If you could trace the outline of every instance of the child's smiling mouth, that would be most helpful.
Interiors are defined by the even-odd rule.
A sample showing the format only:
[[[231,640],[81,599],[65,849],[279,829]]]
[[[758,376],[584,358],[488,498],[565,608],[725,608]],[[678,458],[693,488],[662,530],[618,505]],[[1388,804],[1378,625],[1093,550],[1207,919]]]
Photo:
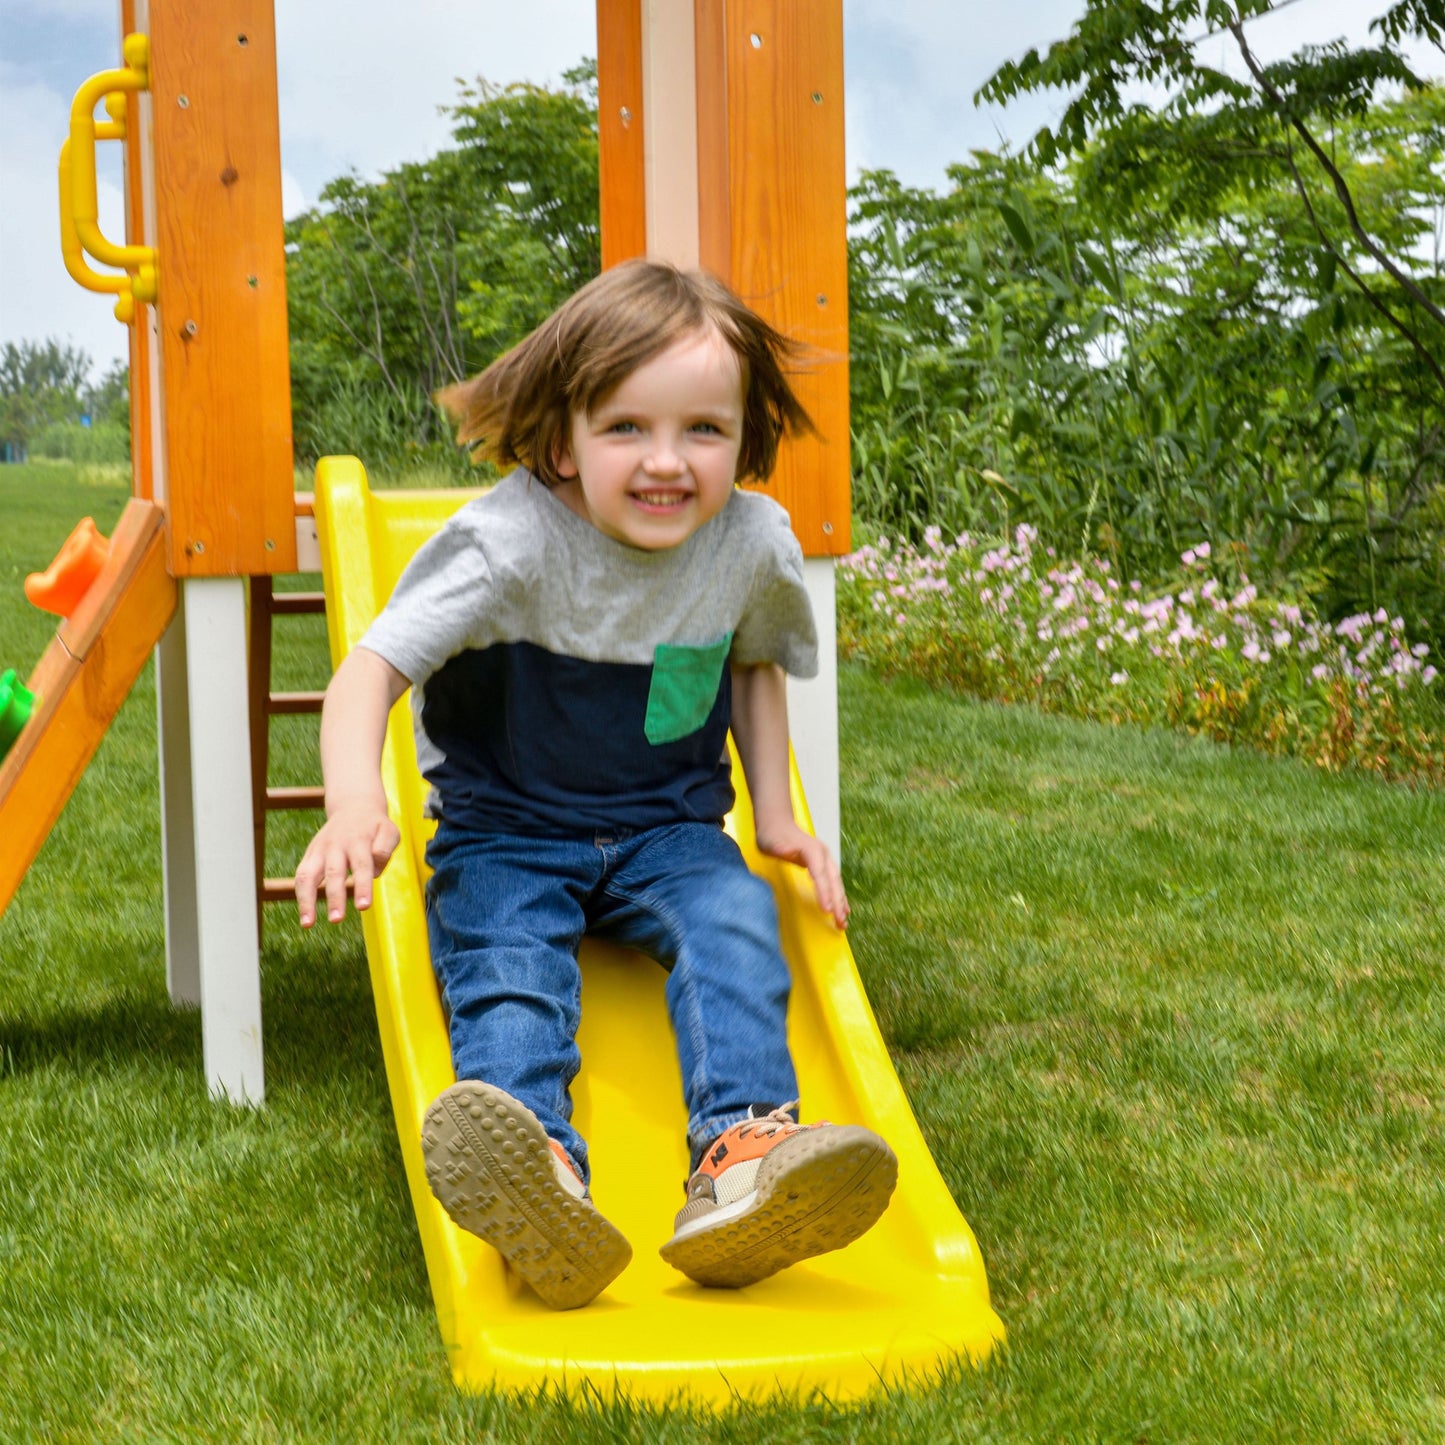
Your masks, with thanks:
[[[631,496],[634,502],[647,509],[666,511],[676,509],[691,500],[691,494],[685,491],[669,489],[665,490],[632,492]]]

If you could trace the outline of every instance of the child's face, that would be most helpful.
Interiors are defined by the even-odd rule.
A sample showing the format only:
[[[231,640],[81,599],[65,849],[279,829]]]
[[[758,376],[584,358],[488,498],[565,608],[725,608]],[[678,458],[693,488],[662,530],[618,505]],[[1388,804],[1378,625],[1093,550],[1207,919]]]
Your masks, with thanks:
[[[744,401],[740,361],[718,332],[708,328],[682,338],[626,377],[590,414],[572,413],[569,441],[556,461],[563,482],[554,490],[566,504],[609,537],[640,549],[659,550],[679,545],[726,505],[734,484],[741,446]]]

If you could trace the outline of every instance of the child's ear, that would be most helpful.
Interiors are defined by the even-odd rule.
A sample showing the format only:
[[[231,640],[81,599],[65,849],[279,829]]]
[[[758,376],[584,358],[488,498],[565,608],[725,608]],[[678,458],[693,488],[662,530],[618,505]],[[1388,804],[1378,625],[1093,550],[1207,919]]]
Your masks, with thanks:
[[[554,444],[552,459],[554,469],[558,476],[568,480],[578,477],[578,471],[569,442],[564,439],[560,439]]]

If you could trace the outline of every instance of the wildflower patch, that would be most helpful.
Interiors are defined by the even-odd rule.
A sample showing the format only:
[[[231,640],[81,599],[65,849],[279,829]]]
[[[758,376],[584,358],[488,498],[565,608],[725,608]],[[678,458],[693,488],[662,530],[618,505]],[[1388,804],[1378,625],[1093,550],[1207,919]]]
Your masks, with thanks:
[[[1177,576],[1158,590],[1115,577],[1106,558],[1063,561],[1038,545],[1036,529],[1021,524],[1008,541],[989,543],[964,534],[946,543],[937,527],[926,531],[923,547],[883,539],[842,559],[838,575],[839,651],[886,673],[907,673],[990,700],[1025,703],[1083,718],[1176,727],[1217,740],[1305,758],[1326,769],[1359,768],[1390,778],[1445,784],[1445,705],[1428,646],[1409,643],[1403,620],[1382,609],[1329,624],[1301,604],[1262,597],[1247,577],[1227,585],[1214,572],[1207,542],[1184,551]]]

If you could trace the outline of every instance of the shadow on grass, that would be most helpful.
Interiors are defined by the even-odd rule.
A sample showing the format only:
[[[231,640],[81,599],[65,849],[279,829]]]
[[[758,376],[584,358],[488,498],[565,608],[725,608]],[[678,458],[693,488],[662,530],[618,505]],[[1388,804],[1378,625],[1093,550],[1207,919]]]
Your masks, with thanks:
[[[0,1018],[0,1077],[18,1077],[57,1067],[92,1076],[98,1069],[143,1058],[162,1068],[201,1068],[200,1016],[195,1009],[177,1009],[161,996],[129,990],[110,994],[87,1008],[47,1008],[41,1015]]]
[[[264,1060],[268,1085],[307,1092],[365,1083],[384,1102],[383,1067],[365,957],[338,940],[330,947],[309,950],[284,946],[268,950],[264,960],[262,1017]],[[84,1004],[57,1004],[51,997],[9,1003],[0,1018],[0,1078],[25,1076],[54,1067],[85,1075],[140,1063],[151,1069],[203,1072],[201,1017],[199,1008],[175,1004],[147,978],[141,982],[119,982]]]

